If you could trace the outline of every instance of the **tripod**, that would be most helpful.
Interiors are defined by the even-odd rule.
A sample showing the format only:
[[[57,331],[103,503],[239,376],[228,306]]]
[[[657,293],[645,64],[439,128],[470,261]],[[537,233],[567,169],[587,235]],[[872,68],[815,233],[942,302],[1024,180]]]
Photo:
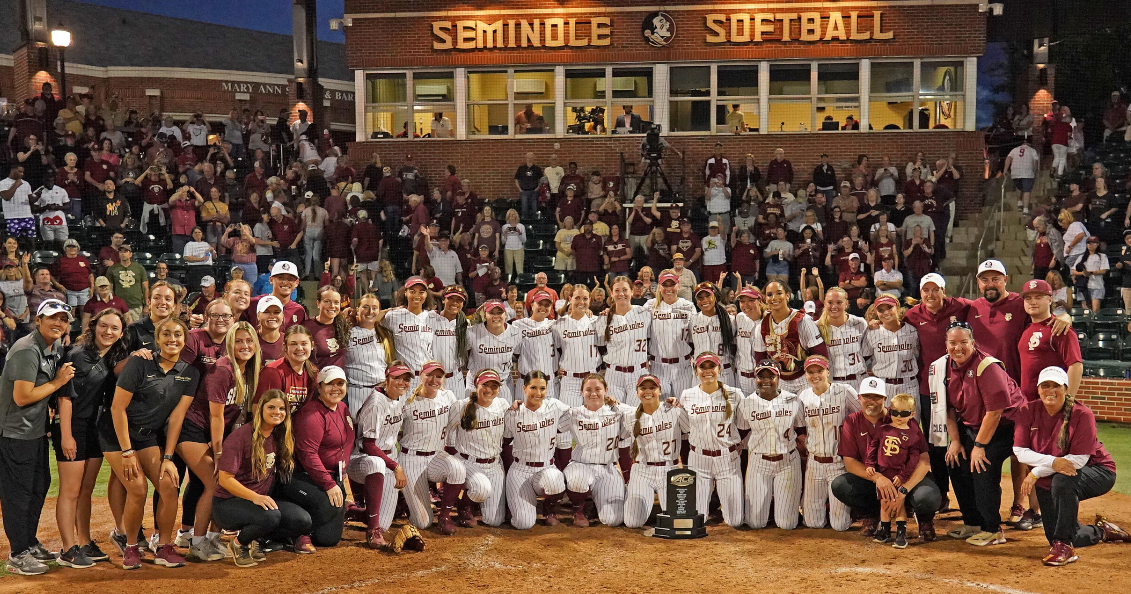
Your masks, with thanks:
[[[642,183],[648,183],[648,187],[651,192],[659,191],[659,182],[662,182],[663,186],[667,191],[668,196],[674,195],[673,190],[668,179],[659,164],[659,158],[648,158],[648,162],[646,168],[641,177]]]

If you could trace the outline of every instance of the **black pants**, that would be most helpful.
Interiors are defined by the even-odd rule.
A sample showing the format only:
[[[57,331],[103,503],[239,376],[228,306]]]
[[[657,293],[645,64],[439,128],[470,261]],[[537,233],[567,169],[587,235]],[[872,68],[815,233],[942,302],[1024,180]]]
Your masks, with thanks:
[[[29,440],[0,437],[0,506],[2,510],[4,530],[11,546],[12,553],[18,555],[38,543],[36,533],[45,499],[51,483],[48,439],[44,437]]]
[[[1069,476],[1058,473],[1051,475],[1051,489],[1045,489],[1037,486],[1035,490],[1041,509],[1045,534],[1050,544],[1055,541],[1065,542],[1075,547],[1090,546],[1100,542],[1103,531],[1091,525],[1080,525],[1077,518],[1080,501],[1104,495],[1113,488],[1116,478],[1116,473],[1106,468],[1098,466],[1085,466],[1078,470],[1076,476]]]
[[[1002,492],[1000,483],[1003,464],[1012,454],[1014,426],[1012,422],[1003,419],[984,451],[989,462],[989,468],[982,472],[972,472],[969,456],[972,451],[977,431],[959,424],[961,444],[967,453],[967,457],[960,460],[958,466],[950,468],[951,480],[962,515],[963,523],[969,526],[980,526],[984,532],[998,532],[1001,523],[1000,510]]]
[[[831,487],[834,496],[849,507],[868,516],[878,517],[880,512],[880,502],[874,482],[850,473],[846,473],[833,480]],[[929,472],[906,496],[920,521],[933,519],[941,500],[941,495]]]
[[[340,541],[344,526],[344,507],[336,507],[331,504],[325,491],[316,485],[304,471],[296,470],[290,482],[278,485],[276,491],[280,499],[296,504],[310,515],[310,535],[313,546],[326,547],[334,546]],[[336,485],[344,492],[344,488],[339,480]]]
[[[278,509],[267,510],[252,502],[238,497],[222,498],[215,497],[213,501],[212,508],[213,519],[222,529],[238,531],[237,541],[242,545],[247,546],[253,541],[265,538],[282,541],[288,541],[309,532],[311,528],[311,516],[296,504],[288,501],[276,500]]]
[[[931,415],[932,407],[930,394],[920,394],[920,409],[922,417],[921,427],[927,432],[928,450],[931,467],[931,475],[938,488],[941,497],[947,497],[950,487],[950,471],[945,460],[946,447],[934,446],[930,444],[929,431],[931,424]],[[913,288],[918,286],[914,283]],[[942,500],[940,497],[940,505]]]
[[[186,469],[187,481],[182,498],[182,525],[191,526],[195,527],[195,518],[196,508],[200,499],[204,492],[204,486],[201,480],[190,470]]]

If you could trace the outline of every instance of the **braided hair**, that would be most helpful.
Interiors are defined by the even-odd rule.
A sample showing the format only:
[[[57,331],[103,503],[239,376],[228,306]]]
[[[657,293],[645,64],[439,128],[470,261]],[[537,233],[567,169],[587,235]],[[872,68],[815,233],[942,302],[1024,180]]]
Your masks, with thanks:
[[[714,314],[719,321],[720,334],[722,339],[720,356],[733,361],[737,353],[737,348],[735,332],[731,324],[730,316],[723,303],[718,287],[711,285],[710,289],[715,301]]]
[[[1063,414],[1063,420],[1058,439],[1057,444],[1062,456],[1067,454],[1069,437],[1069,427],[1075,402],[1075,399],[1073,395],[1066,393],[1062,410]]]
[[[461,418],[460,425],[465,431],[470,431],[474,428],[476,421],[476,412],[479,405],[478,400],[477,387],[471,394],[467,405]],[[478,378],[485,372],[494,370],[488,368],[484,368],[476,372],[473,379],[477,382]]]

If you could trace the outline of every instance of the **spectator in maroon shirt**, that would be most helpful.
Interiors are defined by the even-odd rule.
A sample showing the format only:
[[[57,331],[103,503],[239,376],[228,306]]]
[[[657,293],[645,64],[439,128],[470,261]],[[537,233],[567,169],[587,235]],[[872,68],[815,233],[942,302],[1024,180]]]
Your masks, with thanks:
[[[415,194],[408,196],[408,213],[402,216],[405,225],[409,226],[409,235],[414,236],[418,233],[420,226],[428,224],[432,218],[427,208],[423,203],[423,196]]]
[[[793,183],[794,176],[792,163],[786,159],[784,149],[780,148],[775,150],[775,158],[769,162],[767,170],[766,179],[767,185],[775,185],[779,182],[783,181],[789,184]]]
[[[669,239],[669,245],[670,253],[681,253],[687,256],[687,267],[698,274],[698,269],[701,263],[702,251],[701,239],[691,231],[691,222],[687,220],[680,221],[680,233]]]
[[[350,232],[350,245],[353,249],[357,262],[357,277],[363,287],[369,287],[377,272],[383,240],[380,230],[370,219],[368,212],[363,210],[358,213],[358,221]]]
[[[98,256],[98,264],[96,272],[99,274],[105,274],[106,269],[115,264],[120,263],[119,248],[124,244],[124,235],[119,231],[114,231],[111,236],[111,244],[108,246],[103,246],[100,250]]]
[[[475,224],[478,211],[478,207],[470,198],[470,193],[463,191],[462,186],[460,191],[456,193],[452,205],[452,212],[453,214],[449,232],[453,236],[470,232]]]
[[[627,239],[621,235],[620,226],[615,223],[609,225],[610,232],[604,246],[604,257],[605,267],[609,272],[618,275],[625,275],[629,273],[632,262],[632,251]]]
[[[80,243],[74,239],[69,239],[64,242],[64,255],[53,263],[50,269],[52,275],[67,291],[66,302],[73,307],[82,307],[91,296],[91,291],[94,280],[94,274],[89,260],[79,254]]]
[[[744,230],[731,233],[731,266],[732,272],[741,275],[743,282],[755,282],[758,278],[760,267],[760,253],[757,246],[752,241],[750,231]]]
[[[559,227],[564,226],[564,221],[566,217],[572,217],[574,221],[579,221],[584,220],[587,209],[587,203],[585,199],[578,195],[578,190],[581,186],[571,184],[565,185],[565,196],[559,201],[556,213],[557,222]]]
[[[244,182],[244,192],[245,196],[250,195],[253,191],[264,196],[268,188],[268,178],[265,173],[264,165],[261,161],[256,161],[253,167],[253,172],[246,176]]]
[[[337,165],[332,175],[334,184],[336,185],[345,184],[352,184],[357,175],[355,169],[349,165],[348,155],[341,155],[337,157]]]
[[[90,319],[104,309],[115,308],[125,316],[129,309],[124,300],[112,294],[112,284],[106,276],[98,276],[94,282],[94,295],[82,306],[82,327],[87,328]]]
[[[456,196],[462,193],[462,185],[460,179],[457,175],[455,166],[450,164],[447,167],[448,175],[445,179],[443,186],[443,195],[450,200],[454,200]]]
[[[268,224],[272,234],[279,246],[276,250],[277,259],[289,261],[302,261],[297,252],[297,246],[301,243],[302,233],[298,223],[292,218],[286,215],[278,205],[270,208],[271,218]]]
[[[577,189],[580,194],[581,189],[585,187],[586,181],[585,177],[578,173],[577,163],[572,161],[568,164],[566,173],[559,184],[559,190],[562,191],[570,185],[573,185]]]
[[[87,184],[87,197],[93,200],[98,199],[105,190],[105,183],[108,179],[112,179],[115,174],[115,170],[112,164],[108,161],[102,158],[102,149],[100,145],[96,143],[91,149],[91,158],[88,160],[84,169],[84,178]]]
[[[344,221],[339,214],[337,217],[331,217],[326,226],[324,250],[330,266],[330,271],[331,278],[335,277],[344,272],[343,261],[347,266],[351,258],[352,236],[352,230],[349,224]],[[365,216],[368,220],[368,211]]]
[[[217,187],[223,194],[224,188],[224,182],[220,177],[215,175],[215,167],[210,163],[205,163],[201,165],[202,177],[194,183],[195,189],[203,196],[209,196],[212,187]]]
[[[596,282],[601,272],[601,265],[604,241],[601,237],[594,234],[592,224],[586,220],[582,225],[580,234],[574,237],[571,244],[577,266],[573,274],[575,283],[587,284],[591,281]]]

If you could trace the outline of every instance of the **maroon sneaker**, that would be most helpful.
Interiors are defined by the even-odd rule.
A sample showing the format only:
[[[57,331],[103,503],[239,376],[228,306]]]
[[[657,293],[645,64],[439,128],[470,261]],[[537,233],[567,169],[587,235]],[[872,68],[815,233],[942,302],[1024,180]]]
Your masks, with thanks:
[[[1131,534],[1100,515],[1096,515],[1096,520],[1094,525],[1102,531],[1102,542],[1131,542]]]
[[[861,528],[860,532],[863,537],[871,537],[874,535],[878,525],[878,519],[874,517],[866,517],[861,520]]]
[[[456,522],[458,526],[466,528],[472,528],[476,527],[477,523],[476,519],[469,506],[465,508],[461,509],[460,508]]]
[[[344,517],[346,522],[354,522],[362,524],[366,524],[367,518],[366,508],[364,506],[360,506],[355,503],[350,503],[345,512]]]
[[[295,553],[304,554],[312,554],[316,552],[316,550],[311,541],[310,537],[306,535],[303,535],[296,538],[292,545]]]
[[[387,544],[383,537],[382,532],[379,528],[367,531],[366,538],[369,548],[374,549],[380,549],[386,547]]]
[[[574,519],[573,523],[575,527],[589,527],[589,521],[585,514],[583,510],[578,509],[574,511]]]
[[[1073,546],[1060,541],[1055,541],[1052,546],[1049,553],[1043,560],[1044,564],[1050,566],[1063,566],[1078,560],[1078,556],[1075,555]]]
[[[937,537],[933,520],[925,520],[919,522],[919,538],[924,542],[936,542]]]
[[[451,518],[450,514],[442,514],[438,520],[437,525],[438,530],[441,534],[448,535],[453,535],[456,531],[456,526]]]
[[[172,544],[165,544],[160,547],[155,555],[154,564],[160,566],[172,568],[180,567],[184,566],[185,562],[184,558],[179,555]]]
[[[136,543],[132,545],[128,545],[124,550],[123,555],[122,569],[129,570],[140,568],[141,564],[141,555],[139,547]]]

